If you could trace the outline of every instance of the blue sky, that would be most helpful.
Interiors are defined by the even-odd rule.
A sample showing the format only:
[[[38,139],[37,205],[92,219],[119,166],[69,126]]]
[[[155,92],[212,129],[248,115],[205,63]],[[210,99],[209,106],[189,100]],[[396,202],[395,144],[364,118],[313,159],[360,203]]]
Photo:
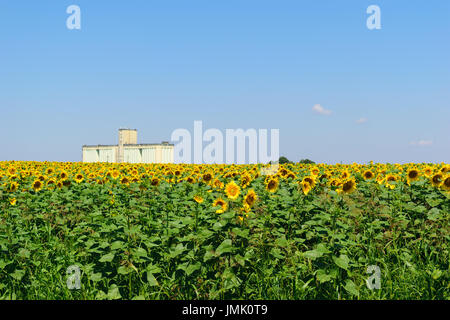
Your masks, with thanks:
[[[193,132],[193,120],[201,120],[206,128],[280,129],[280,153],[295,161],[304,158],[326,163],[407,162],[450,162],[450,1],[397,1],[363,0],[327,1],[203,0],[131,1],[41,0],[37,1],[5,0],[0,2],[0,160],[80,161],[82,144],[116,144],[118,127],[138,128],[139,142],[152,143],[170,139],[173,130],[183,127]],[[66,29],[66,8],[73,3],[81,8],[81,30]],[[368,30],[366,7],[376,3],[381,9],[381,30]],[[327,115],[313,111],[315,104],[332,112]]]

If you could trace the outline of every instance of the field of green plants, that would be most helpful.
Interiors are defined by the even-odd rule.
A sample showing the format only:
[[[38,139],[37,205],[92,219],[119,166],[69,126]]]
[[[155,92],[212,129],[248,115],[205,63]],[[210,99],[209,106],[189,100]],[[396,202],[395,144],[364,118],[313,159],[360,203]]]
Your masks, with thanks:
[[[347,195],[326,183],[330,178],[317,179],[310,192],[303,192],[299,184],[304,167],[288,167],[295,174],[295,178],[277,177],[277,190],[271,190],[267,177],[253,175],[249,185],[258,197],[251,209],[242,211],[241,204],[245,193],[239,175],[221,176],[219,180],[226,184],[233,180],[240,186],[238,198],[227,197],[224,188],[215,188],[209,183],[165,180],[161,179],[156,184],[151,178],[125,184],[111,178],[107,184],[89,182],[85,171],[85,181],[75,182],[76,176],[69,173],[65,186],[33,190],[33,178],[28,188],[11,191],[6,184],[0,190],[0,299],[449,299],[449,221],[450,203],[448,193],[434,186],[424,178],[408,183],[399,181],[394,189],[364,178],[353,169],[348,169],[357,183],[357,189]],[[367,271],[369,265],[379,266],[381,273],[381,289],[368,289],[366,282],[370,275]],[[67,268],[72,265],[80,266],[81,289],[69,289]],[[221,211],[211,204],[220,196],[227,200],[227,209]],[[27,177],[17,183],[25,186]]]

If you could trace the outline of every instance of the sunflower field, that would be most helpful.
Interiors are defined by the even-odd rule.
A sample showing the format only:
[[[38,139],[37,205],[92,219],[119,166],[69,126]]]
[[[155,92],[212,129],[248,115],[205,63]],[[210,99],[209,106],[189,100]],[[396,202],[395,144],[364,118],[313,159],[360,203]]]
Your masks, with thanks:
[[[0,162],[0,299],[446,299],[450,299],[449,260],[450,164],[360,164],[344,165],[284,164],[270,175],[262,174],[264,165],[117,164],[96,163]],[[69,266],[77,266],[80,271],[80,288],[72,289],[67,284]],[[380,269],[380,288],[368,287],[369,265]]]

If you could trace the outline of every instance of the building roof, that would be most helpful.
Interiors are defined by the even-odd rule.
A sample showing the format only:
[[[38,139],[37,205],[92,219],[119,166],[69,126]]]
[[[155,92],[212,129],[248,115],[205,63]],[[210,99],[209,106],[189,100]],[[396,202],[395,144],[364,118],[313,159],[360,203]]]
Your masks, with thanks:
[[[138,147],[155,146],[174,146],[174,144],[166,143],[158,143],[148,144],[144,144],[140,143],[142,144],[125,144],[122,146],[127,147]],[[107,147],[118,147],[118,145],[102,145],[98,144],[100,145],[84,145],[81,147],[86,148],[90,148]]]

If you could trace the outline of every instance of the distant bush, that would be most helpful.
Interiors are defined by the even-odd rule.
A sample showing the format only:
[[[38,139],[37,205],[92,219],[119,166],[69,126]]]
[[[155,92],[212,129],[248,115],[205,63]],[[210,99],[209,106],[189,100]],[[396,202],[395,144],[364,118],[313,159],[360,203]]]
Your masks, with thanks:
[[[284,164],[291,163],[286,157],[282,156],[279,158],[279,164]]]

